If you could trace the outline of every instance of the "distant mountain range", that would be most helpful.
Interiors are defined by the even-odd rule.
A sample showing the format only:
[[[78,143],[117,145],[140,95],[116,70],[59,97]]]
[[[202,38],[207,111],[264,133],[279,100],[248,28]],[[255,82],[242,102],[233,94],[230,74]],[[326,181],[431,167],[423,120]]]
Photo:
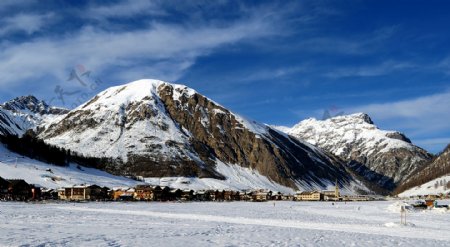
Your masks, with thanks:
[[[216,186],[244,189],[268,188],[281,191],[328,189],[334,186],[336,179],[344,192],[353,193],[388,193],[409,181],[420,171],[434,168],[437,158],[411,143],[407,137],[400,132],[379,130],[367,114],[357,114],[337,117],[322,121],[311,119],[304,120],[292,128],[272,127],[249,120],[232,112],[208,98],[185,86],[154,80],[141,80],[107,89],[73,110],[68,110],[50,106],[32,96],[20,97],[0,105],[0,135],[6,136],[13,135],[21,136],[31,131],[32,136],[48,144],[88,158],[107,158],[108,162],[98,167],[112,174],[141,176],[152,182],[159,181],[185,181],[179,186],[187,186],[191,183],[212,188]]]

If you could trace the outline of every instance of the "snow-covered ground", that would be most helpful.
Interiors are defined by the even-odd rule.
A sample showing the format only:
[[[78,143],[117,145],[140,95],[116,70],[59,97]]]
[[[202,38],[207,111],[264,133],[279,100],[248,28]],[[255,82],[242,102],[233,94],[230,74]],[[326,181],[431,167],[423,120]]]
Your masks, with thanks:
[[[388,201],[386,202],[370,202],[338,203],[334,205],[330,202],[271,202],[260,203],[242,202],[218,203],[211,202],[199,203],[66,203],[43,204],[0,202],[0,246],[378,246],[450,246],[450,212],[441,210],[416,211],[407,213],[407,226],[399,225],[400,217],[398,207],[401,203]]]

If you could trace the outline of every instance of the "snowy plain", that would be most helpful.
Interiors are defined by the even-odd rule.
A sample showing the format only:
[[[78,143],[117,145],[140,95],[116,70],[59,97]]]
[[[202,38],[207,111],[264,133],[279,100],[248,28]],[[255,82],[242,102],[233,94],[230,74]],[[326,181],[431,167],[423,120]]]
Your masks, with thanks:
[[[450,246],[450,212],[443,210],[412,211],[407,213],[408,226],[400,225],[399,202],[389,201],[380,202],[349,202],[345,204],[341,202],[334,205],[330,202],[231,202],[217,203],[213,202],[169,203],[34,203],[0,202],[0,246],[188,246],[424,246]]]

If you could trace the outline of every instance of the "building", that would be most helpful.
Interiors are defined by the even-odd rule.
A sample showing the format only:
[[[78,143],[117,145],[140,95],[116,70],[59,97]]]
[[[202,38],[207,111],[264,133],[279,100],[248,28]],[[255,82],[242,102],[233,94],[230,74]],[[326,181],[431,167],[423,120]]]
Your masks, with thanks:
[[[6,194],[8,191],[9,186],[9,182],[1,177],[0,178],[0,194]]]
[[[232,200],[233,196],[233,191],[229,190],[224,190],[223,193],[223,197],[224,201],[232,201],[233,199]]]
[[[33,187],[24,180],[20,179],[11,179],[6,181],[9,182],[8,190],[8,194],[9,194],[11,200],[27,200],[33,197],[33,193],[32,191]]]
[[[200,201],[209,201],[210,199],[210,191],[207,191],[202,190],[195,192],[195,196],[194,194],[195,200]]]
[[[75,185],[77,186],[67,187],[63,188],[62,190],[58,190],[58,193],[59,199],[64,200],[75,201],[98,200],[104,200],[108,199],[108,188],[105,187],[103,188],[99,186],[95,185]]]
[[[41,199],[44,200],[54,200],[58,199],[58,191],[53,189],[42,189],[41,194]]]
[[[215,201],[224,201],[224,191],[221,191],[217,190],[213,192],[214,196],[212,196],[214,202]]]
[[[153,189],[150,185],[137,185],[135,188],[134,198],[137,200],[144,201],[149,201],[154,200],[154,196]]]
[[[181,200],[184,201],[191,201],[194,197],[194,191],[192,190],[185,190],[181,191]]]
[[[321,192],[317,191],[308,192],[304,191],[302,192],[298,192],[295,197],[297,201],[320,201],[324,200],[324,196]]]
[[[271,199],[271,194],[273,194],[269,191],[260,190],[258,191],[254,191],[252,194],[252,200],[255,201],[259,202],[266,201]]]
[[[326,190],[321,192],[323,195],[325,201],[337,201],[342,200],[339,190],[339,187],[338,182],[336,179],[335,189],[333,190]]]
[[[272,192],[271,200],[283,200],[283,194],[280,192]]]
[[[343,200],[348,201],[368,201],[372,199],[368,196],[364,195],[346,195],[342,197]]]
[[[245,192],[240,193],[239,198],[242,201],[250,201],[252,200],[252,196],[253,192],[249,191]]]
[[[171,189],[170,188],[166,186],[162,187],[161,186],[157,186],[153,188],[154,198],[155,201],[166,201],[170,200],[171,196],[171,192],[170,194]]]
[[[130,201],[134,200],[135,193],[135,189],[133,188],[116,188],[112,190],[112,196],[111,196],[113,200]]]

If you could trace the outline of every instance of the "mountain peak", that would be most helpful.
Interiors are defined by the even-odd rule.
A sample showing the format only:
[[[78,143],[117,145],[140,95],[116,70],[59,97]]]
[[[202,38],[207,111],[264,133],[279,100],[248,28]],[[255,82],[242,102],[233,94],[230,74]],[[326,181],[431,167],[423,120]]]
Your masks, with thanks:
[[[374,123],[369,115],[365,113],[357,113],[353,114],[347,116],[349,117],[359,119],[360,119],[369,124],[374,124]],[[344,116],[342,117],[347,117],[345,116]]]
[[[196,93],[195,90],[191,89],[184,85],[171,83],[159,80],[151,79],[140,79],[142,80],[133,81],[122,85],[116,86],[111,87],[101,92],[89,101],[79,107],[81,109],[89,109],[100,104],[107,107],[112,106],[125,105],[132,102],[136,102],[141,101],[145,99],[151,98],[158,93],[159,88],[163,86],[169,86],[174,88],[174,97],[177,96],[178,97],[185,94],[192,95]]]
[[[45,101],[37,99],[34,95],[23,96],[17,97],[9,101],[8,101],[1,105],[2,108],[8,110],[12,112],[21,113],[44,114],[58,114],[58,115],[67,113],[68,111],[67,109],[54,107],[50,107]]]
[[[26,95],[28,96],[23,96],[17,97],[11,100],[4,103],[3,105],[5,109],[13,111],[28,110],[32,111],[33,112],[38,113],[40,108],[47,108],[48,106],[45,102],[38,100],[35,96],[31,95]]]

